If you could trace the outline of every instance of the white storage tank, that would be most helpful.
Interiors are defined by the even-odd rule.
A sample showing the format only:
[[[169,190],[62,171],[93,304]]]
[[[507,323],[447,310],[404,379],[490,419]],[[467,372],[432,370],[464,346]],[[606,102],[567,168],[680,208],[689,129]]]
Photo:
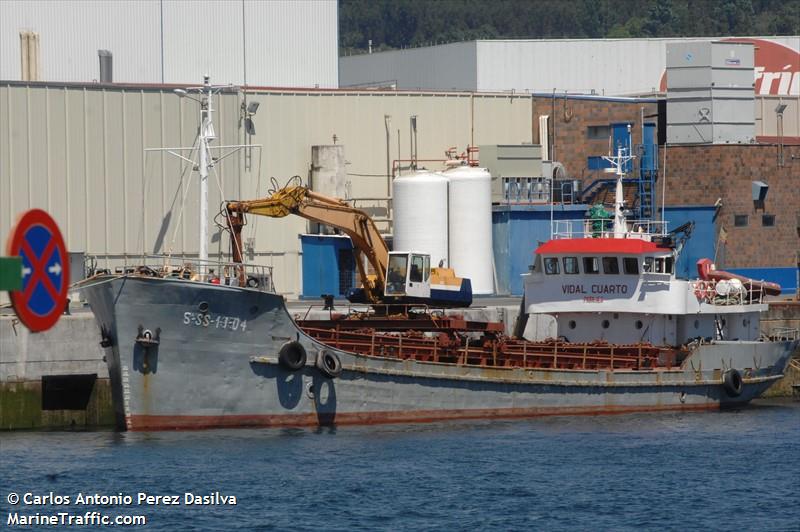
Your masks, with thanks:
[[[484,168],[462,166],[447,170],[443,174],[449,181],[449,248],[450,264],[458,277],[465,277],[471,280],[473,294],[482,295],[494,293],[491,203],[491,174]]]
[[[432,266],[438,266],[441,260],[448,264],[448,180],[441,174],[423,170],[397,177],[393,182],[394,238],[393,249],[397,251],[412,251],[430,254]]]

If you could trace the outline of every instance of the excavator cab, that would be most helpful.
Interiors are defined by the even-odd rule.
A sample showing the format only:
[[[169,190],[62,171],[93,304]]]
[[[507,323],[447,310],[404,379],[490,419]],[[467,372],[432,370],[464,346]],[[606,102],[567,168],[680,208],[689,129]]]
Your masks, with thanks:
[[[411,252],[390,252],[389,256],[384,295],[390,298],[429,298],[431,293],[431,280],[430,255]]]

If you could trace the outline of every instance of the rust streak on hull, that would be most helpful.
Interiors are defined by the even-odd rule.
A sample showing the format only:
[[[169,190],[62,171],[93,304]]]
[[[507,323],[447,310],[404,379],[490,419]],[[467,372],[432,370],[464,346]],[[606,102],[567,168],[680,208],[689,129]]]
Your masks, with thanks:
[[[684,411],[682,412],[720,410],[720,405],[716,403],[690,405],[664,405],[618,406],[540,408],[526,409],[482,409],[390,412],[340,413],[333,415],[304,414],[288,415],[233,415],[215,416],[193,415],[134,415],[130,417],[129,430],[134,431],[167,430],[196,430],[220,428],[263,428],[308,427],[346,425],[369,425],[415,423],[426,423],[451,420],[505,419],[542,417],[551,416],[569,416],[616,415],[644,412]]]

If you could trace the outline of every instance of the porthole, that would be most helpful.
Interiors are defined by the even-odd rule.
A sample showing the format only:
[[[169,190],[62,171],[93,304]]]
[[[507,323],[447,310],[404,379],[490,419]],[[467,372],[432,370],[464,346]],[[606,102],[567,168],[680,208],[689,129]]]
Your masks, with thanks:
[[[613,316],[614,319],[618,319],[619,318],[619,314],[618,313],[614,313]]]
[[[748,319],[744,319],[742,323],[742,324],[744,327],[748,327],[749,325],[749,321]]]
[[[638,329],[642,329],[643,325],[642,321],[641,320],[637,320],[635,323],[635,327],[638,331]]]
[[[199,303],[198,308],[199,311],[204,313],[208,311],[209,307],[209,303],[204,301]]]
[[[695,320],[694,323],[694,327],[695,329],[699,329],[699,320]]]
[[[603,320],[602,323],[602,327],[605,329],[609,328],[610,324],[611,323],[607,320]]]
[[[574,320],[570,320],[568,325],[570,329],[575,329],[576,327],[576,322]]]

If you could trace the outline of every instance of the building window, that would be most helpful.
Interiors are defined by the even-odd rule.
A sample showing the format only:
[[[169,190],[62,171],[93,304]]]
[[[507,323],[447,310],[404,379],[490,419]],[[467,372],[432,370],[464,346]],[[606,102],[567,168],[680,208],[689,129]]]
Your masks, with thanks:
[[[579,272],[578,260],[577,257],[564,257],[563,260],[564,266],[564,270],[566,274],[578,274]]]
[[[734,226],[737,227],[744,227],[748,226],[748,223],[749,219],[748,215],[734,215]]]
[[[616,257],[603,257],[602,262],[603,260],[603,269],[605,274],[619,274],[619,264]]]
[[[775,224],[775,215],[769,214],[766,214],[762,215],[762,226],[767,227],[773,227]]]
[[[611,133],[611,127],[608,125],[601,125],[597,126],[587,126],[587,139],[597,140],[599,139],[606,140],[610,137]]]
[[[558,258],[553,257],[549,257],[544,259],[545,273],[550,275],[559,273],[559,263]]]
[[[599,259],[596,257],[584,257],[583,261],[584,263],[584,273],[589,274],[598,274],[600,266],[599,263]]]
[[[623,257],[624,273],[629,274],[638,275],[639,271],[638,270],[638,259],[633,257]]]

